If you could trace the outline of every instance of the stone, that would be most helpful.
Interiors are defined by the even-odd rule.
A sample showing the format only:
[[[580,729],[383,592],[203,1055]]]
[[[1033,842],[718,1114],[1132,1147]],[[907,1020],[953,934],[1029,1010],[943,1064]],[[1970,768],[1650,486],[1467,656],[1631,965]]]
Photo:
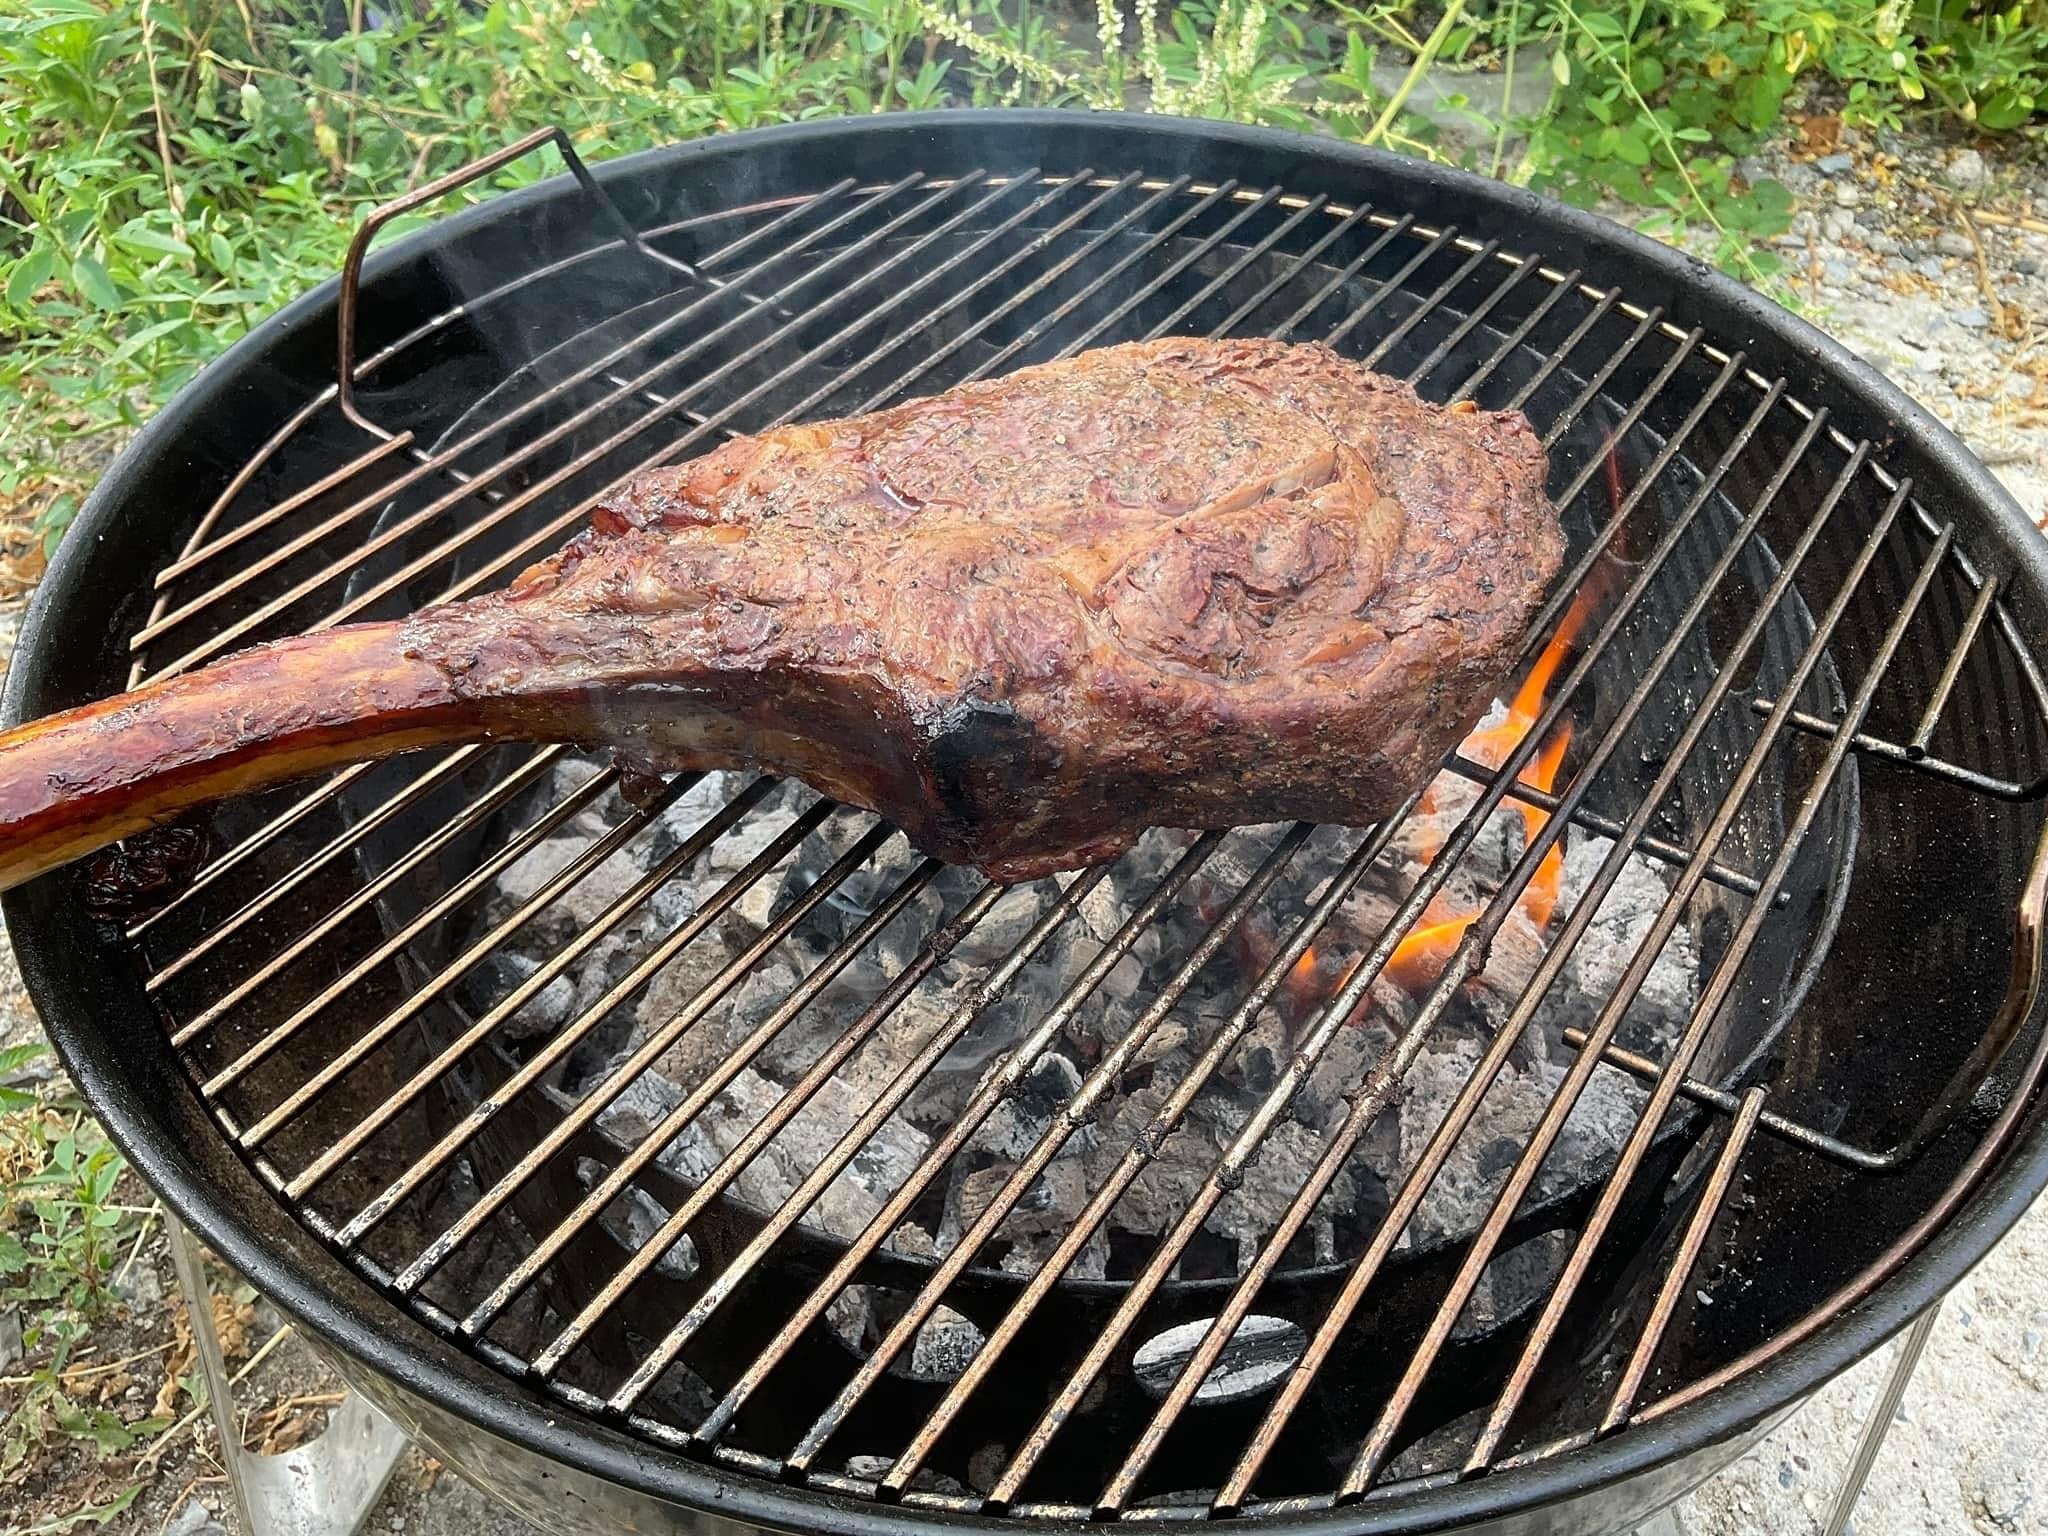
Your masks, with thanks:
[[[163,1529],[163,1536],[227,1536],[225,1529],[201,1499],[193,1497],[183,1505]]]
[[[1841,181],[1833,184],[1832,193],[1836,205],[1846,208],[1853,208],[1861,205],[1864,197],[1863,190],[1858,184],[1848,181]]]
[[[1970,257],[1974,255],[1975,248],[1971,241],[1962,233],[1953,230],[1944,232],[1935,239],[1935,249],[1942,254],[1957,257]]]
[[[1821,217],[1821,231],[1827,240],[1839,241],[1847,237],[1855,228],[1855,216],[1848,208],[1838,207],[1823,211]]]
[[[1901,243],[1896,237],[1881,231],[1871,231],[1863,236],[1863,242],[1868,250],[1877,255],[1890,256],[1899,254],[1901,250]]]
[[[1958,325],[1966,329],[1975,330],[1983,330],[1989,325],[1989,317],[1983,309],[1975,306],[1967,306],[1951,312],[1950,318]]]
[[[0,1371],[11,1366],[23,1357],[23,1336],[19,1307],[12,1307],[0,1312]]]
[[[1944,264],[1938,257],[1929,256],[1920,258],[1913,263],[1913,268],[1918,274],[1930,278],[1940,278],[1946,270]]]
[[[1854,270],[1851,264],[1844,260],[1831,258],[1823,261],[1823,276],[1828,282],[1844,286],[1853,280]]]
[[[164,1296],[163,1284],[154,1267],[146,1263],[138,1262],[116,1278],[113,1287],[116,1293],[128,1307],[131,1315],[139,1317],[153,1313],[162,1303]]]
[[[1973,190],[1983,185],[1987,178],[1987,167],[1981,153],[1971,148],[1965,148],[1950,156],[1944,169],[1945,176],[1950,185],[1962,190]]]
[[[1815,169],[1825,176],[1838,176],[1852,169],[1854,165],[1854,158],[1850,154],[1837,152],[1820,158],[1814,162]]]

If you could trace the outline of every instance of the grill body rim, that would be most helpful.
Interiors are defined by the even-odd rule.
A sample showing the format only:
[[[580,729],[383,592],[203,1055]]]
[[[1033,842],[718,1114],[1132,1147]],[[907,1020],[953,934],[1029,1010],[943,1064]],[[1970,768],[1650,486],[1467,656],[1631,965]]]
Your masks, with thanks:
[[[528,1452],[656,1501],[762,1526],[867,1536],[929,1521],[990,1533],[1020,1529],[1016,1518],[901,1511],[827,1492],[780,1486],[665,1452],[505,1378],[397,1309],[325,1248],[230,1150],[147,1007],[112,1006],[93,931],[59,874],[0,897],[29,993],[84,1099],[168,1206],[298,1322],[353,1363],[348,1374]],[[1826,378],[1834,425],[1877,442],[1889,466],[1904,465],[1931,507],[1972,531],[1974,547],[2036,611],[2048,606],[2048,547],[1998,481],[1936,420],[1838,342],[1690,257],[1598,217],[1475,176],[1329,140],[1211,122],[1032,110],[925,113],[791,125],[681,144],[605,163],[599,181],[627,180],[655,165],[682,176],[691,164],[814,145],[861,168],[902,164],[937,135],[1093,133],[1175,164],[1224,145],[1239,154],[1391,185],[1435,216],[1475,235],[1512,230],[1515,248],[1549,263],[1628,275],[1632,295],[1745,348],[1754,368]],[[1758,1367],[1612,1439],[1411,1497],[1319,1510],[1259,1512],[1259,1521],[1311,1533],[1413,1530],[1556,1513],[1560,1504],[1617,1507],[1619,1491],[1664,1471],[1675,1486],[1652,1509],[1732,1458],[1811,1391],[1874,1350],[1941,1297],[2017,1219],[2048,1181],[2048,1120],[2019,1103],[2002,1142],[1982,1149],[1972,1184],[1926,1242],[1847,1309]],[[235,408],[235,386],[279,346],[316,347],[333,334],[338,279],[295,301],[255,329],[139,432],[88,499],[27,613],[0,707],[10,725],[86,698],[147,590],[152,542],[168,533],[134,528],[131,507],[141,486],[176,478],[185,431],[201,413]],[[473,231],[569,190],[560,176],[466,209],[371,256],[365,290]],[[102,634],[79,645],[80,613],[102,616]],[[2041,1063],[2038,1051],[2014,1093],[2032,1099]]]

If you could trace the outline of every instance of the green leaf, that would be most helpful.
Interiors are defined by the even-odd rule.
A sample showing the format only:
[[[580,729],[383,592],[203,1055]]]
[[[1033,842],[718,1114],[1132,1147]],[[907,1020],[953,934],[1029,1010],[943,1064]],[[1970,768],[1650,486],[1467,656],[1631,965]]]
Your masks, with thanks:
[[[28,1063],[46,1056],[48,1047],[40,1041],[20,1044],[0,1049],[0,1079],[17,1072]]]
[[[1632,82],[1639,93],[1646,97],[1651,96],[1663,86],[1666,76],[1666,70],[1662,61],[1654,55],[1645,54],[1637,57],[1630,72]]]
[[[1649,163],[1651,156],[1650,149],[1638,130],[1630,129],[1617,131],[1613,148],[1615,156],[1631,166],[1643,166]]]
[[[2004,131],[2021,126],[2033,116],[2036,104],[2035,98],[2012,87],[2006,87],[1988,94],[1978,103],[1977,126],[1994,131]]]
[[[1571,84],[1572,71],[1570,59],[1566,51],[1561,47],[1552,55],[1551,71],[1557,84],[1562,87],[1567,87]]]
[[[188,258],[193,255],[192,248],[185,241],[163,231],[152,227],[141,218],[130,221],[114,234],[113,240],[116,245],[131,251],[152,255],[165,255]]]
[[[22,1272],[29,1264],[29,1254],[17,1237],[7,1232],[0,1232],[0,1274],[13,1275]]]
[[[120,293],[103,264],[90,255],[81,254],[72,261],[73,284],[83,298],[96,309],[105,310],[119,309],[123,301]]]
[[[37,293],[55,272],[58,257],[56,249],[46,242],[38,242],[15,266],[7,282],[5,296],[9,306],[18,310],[25,309]]]

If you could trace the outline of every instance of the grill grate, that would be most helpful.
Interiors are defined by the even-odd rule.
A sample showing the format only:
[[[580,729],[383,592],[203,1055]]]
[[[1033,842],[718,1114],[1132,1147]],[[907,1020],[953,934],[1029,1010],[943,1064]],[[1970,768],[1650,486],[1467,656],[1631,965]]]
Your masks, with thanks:
[[[560,789],[570,751],[473,748],[336,774],[315,788],[224,811],[212,860],[175,902],[131,927],[174,1041],[227,1132],[299,1217],[429,1324],[577,1408],[753,1472],[930,1508],[1129,1520],[1329,1505],[1544,1457],[1644,1421],[1743,1362],[1683,1343],[1702,1328],[1696,1276],[1741,1201],[1751,1152],[1771,1139],[1857,1173],[1904,1167],[1969,1096],[2025,1016],[2015,999],[1984,1017],[1985,1046],[1896,1140],[1867,1145],[1797,1096],[1731,1080],[1726,1021],[1813,862],[1847,858],[1830,826],[1861,762],[1884,767],[1886,795],[1924,786],[2011,802],[2040,794],[2047,696],[1998,589],[1942,520],[1786,380],[1614,290],[1411,214],[1267,188],[1088,168],[858,180],[631,230],[594,189],[593,244],[472,285],[465,300],[368,354],[262,448],[165,568],[131,648],[137,679],[185,671],[244,643],[483,590],[560,542],[629,475],[778,420],[852,412],[1108,341],[1186,331],[1324,339],[1438,398],[1527,409],[1554,455],[1553,494],[1574,528],[1574,562],[1531,633],[1531,661],[1588,593],[1600,595],[1537,719],[1497,767],[1452,759],[1478,793],[1378,934],[1295,1030],[1292,1054],[1153,1248],[1116,1284],[1063,1277],[1399,837],[1418,806],[1345,839],[1335,874],[1300,890],[1306,825],[1278,837],[950,1248],[918,1267],[890,1256],[890,1233],[947,1179],[974,1134],[1237,834],[1193,838],[992,1069],[853,1239],[807,1241],[803,1216],[968,1031],[1027,978],[1109,873],[1081,873],[902,1060],[781,1208],[735,1222],[730,1186],[1003,899],[985,882],[955,901],[767,1114],[633,1246],[598,1243],[605,1213],[660,1174],[658,1158],[778,1034],[940,887],[938,866],[913,860],[714,1071],[630,1146],[603,1143],[599,1117],[891,844],[892,829],[812,799],[531,1050],[504,1052],[504,1025],[645,916],[654,894],[744,835],[782,785],[748,782],[485,1008],[458,1006],[478,967],[704,786],[687,776],[636,809],[609,768]],[[1161,1476],[1213,1376],[1294,1275],[1301,1236],[1554,848],[1583,833],[1613,844],[1360,1250],[1327,1264],[1292,1367],[1202,1440],[1220,1482],[1192,1493]],[[1235,1275],[1189,1299],[1182,1267],[1215,1207],[1257,1171],[1260,1149],[1503,804],[1547,813],[1423,995],[1416,1019],[1356,1086],[1276,1227],[1251,1236]],[[1399,1240],[1632,856],[1675,871],[1656,918],[1600,1011],[1564,1037],[1578,1052],[1473,1233],[1415,1298]],[[1168,1023],[1192,984],[1289,891],[1299,908],[1163,1106],[1034,1272],[997,1288],[979,1266],[987,1242]],[[1523,1235],[1517,1217],[1589,1080],[1610,1069],[1642,1083],[1634,1125],[1568,1224],[1562,1265],[1525,1319],[1475,1347],[1459,1330],[1476,1287]],[[1669,1140],[1699,1143],[1654,1263],[1635,1283],[1586,1414],[1558,1408],[1544,1383],[1586,1364],[1560,1358],[1619,1250],[1641,1240],[1643,1191],[1673,1176]],[[1705,891],[1733,915],[1679,1038],[1653,1058],[1617,1037],[1668,936],[1697,915]],[[691,956],[711,954],[701,986],[577,1097],[552,1087],[613,1011]],[[1311,1424],[1391,1290],[1412,1321],[1407,1351],[1336,1451]],[[859,835],[744,944],[712,954],[727,919],[823,828],[853,820]],[[606,829],[450,954],[431,946],[561,827],[598,814]],[[902,1365],[942,1306],[987,1322],[973,1358],[904,1408]],[[883,1273],[897,1309],[830,1377],[811,1377],[837,1298]],[[963,1484],[930,1475],[1027,1376],[1041,1395]],[[1403,1466],[1451,1377],[1478,1371],[1484,1392],[1437,1466]],[[2031,703],[2010,739],[1982,736],[1972,660],[1990,652]],[[1123,1382],[1135,1341],[1189,1318],[1205,1325],[1149,1396]],[[732,1363],[687,1415],[657,1389],[716,1334]],[[655,1327],[639,1296],[685,1237],[700,1263]],[[1592,714],[1556,790],[1523,781],[1552,729]],[[459,331],[518,343],[477,372],[450,339]],[[1773,839],[1749,833],[1760,785],[1784,786]],[[1044,1367],[1022,1363],[1077,1315],[1089,1330]],[[344,369],[354,356],[360,246],[344,290]],[[1071,1446],[1108,1391],[1117,1410],[1085,1456]],[[1685,659],[1710,628],[1717,671],[1695,689]],[[1685,799],[1699,756],[1720,754],[1705,802]],[[1628,764],[1653,721],[1670,736],[1658,761]]]

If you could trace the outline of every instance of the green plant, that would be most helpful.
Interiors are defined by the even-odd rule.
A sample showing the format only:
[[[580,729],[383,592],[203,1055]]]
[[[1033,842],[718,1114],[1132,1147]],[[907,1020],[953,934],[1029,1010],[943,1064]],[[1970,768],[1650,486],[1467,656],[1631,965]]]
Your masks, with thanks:
[[[115,1195],[126,1161],[79,1105],[65,1098],[7,1085],[6,1080],[45,1051],[38,1043],[0,1050],[0,1222],[0,1307],[23,1310],[22,1344],[33,1362],[26,1373],[5,1383],[18,1392],[0,1425],[0,1483],[19,1470],[33,1451],[53,1436],[84,1443],[100,1457],[119,1454],[165,1425],[161,1419],[128,1420],[77,1390],[72,1376],[73,1353],[116,1304],[110,1283],[116,1263],[140,1232],[149,1212],[119,1203]]]
[[[364,211],[541,123],[561,124],[590,159],[701,134],[831,114],[962,103],[1129,106],[1322,130],[1516,177],[1582,203],[1617,195],[1668,227],[1707,229],[1724,263],[1754,279],[1769,274],[1767,240],[1788,213],[1781,188],[1741,186],[1732,166],[1772,125],[1797,79],[1823,74],[1842,82],[1852,119],[1893,124],[1911,112],[1946,113],[1984,129],[2021,129],[2048,95],[2048,0],[1188,0],[703,0],[392,0],[337,9],[321,0],[16,0],[0,16],[0,323],[14,343],[0,353],[0,510],[17,538],[54,548],[109,445],[278,302],[330,277]],[[1470,99],[1451,98],[1479,130],[1477,147],[1459,148],[1410,102],[1417,81],[1437,63],[1473,68]],[[1525,120],[1506,109],[1507,85],[1536,66],[1554,70],[1548,104]],[[507,168],[498,185],[535,179],[552,168],[538,155]]]

